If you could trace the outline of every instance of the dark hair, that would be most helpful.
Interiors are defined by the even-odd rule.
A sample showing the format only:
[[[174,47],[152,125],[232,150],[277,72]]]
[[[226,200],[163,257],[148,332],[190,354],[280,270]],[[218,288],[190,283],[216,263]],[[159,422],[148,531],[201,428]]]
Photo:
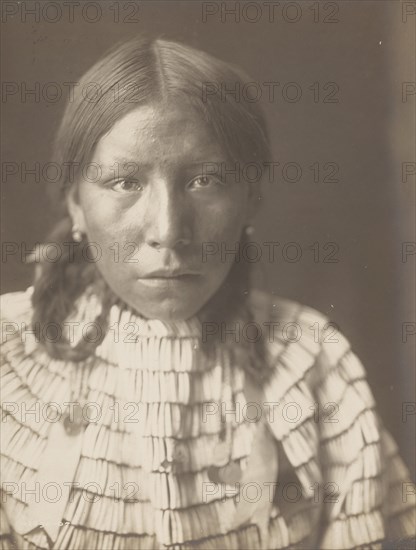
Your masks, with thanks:
[[[65,193],[71,185],[79,179],[81,171],[90,160],[101,137],[125,114],[143,105],[180,100],[188,102],[211,128],[215,136],[225,149],[229,158],[236,161],[261,163],[270,160],[270,150],[265,121],[257,103],[249,94],[249,86],[243,98],[227,95],[226,100],[219,94],[204,94],[207,85],[229,90],[251,81],[240,69],[196,49],[172,41],[139,37],[117,45],[84,74],[74,92],[72,100],[68,103],[55,141],[55,158],[63,169],[58,192],[63,218],[51,235],[51,242],[66,243],[73,241],[70,218],[65,205]],[[88,285],[95,285],[102,297],[102,312],[96,321],[105,327],[109,309],[118,299],[110,290],[92,263],[85,262],[80,252],[81,247],[73,247],[73,257],[69,247],[63,247],[64,253],[58,263],[41,263],[39,276],[35,280],[33,298],[33,325],[39,327],[49,323],[63,323],[71,312],[75,301],[85,290]],[[244,302],[250,287],[249,263],[241,262],[233,265],[223,286],[200,314],[209,319],[229,318],[236,307]],[[52,357],[80,361],[91,355],[99,343],[83,341],[71,348],[68,341],[48,342],[45,338],[42,343]],[[244,234],[240,243],[244,244]],[[44,333],[40,329],[39,338]]]

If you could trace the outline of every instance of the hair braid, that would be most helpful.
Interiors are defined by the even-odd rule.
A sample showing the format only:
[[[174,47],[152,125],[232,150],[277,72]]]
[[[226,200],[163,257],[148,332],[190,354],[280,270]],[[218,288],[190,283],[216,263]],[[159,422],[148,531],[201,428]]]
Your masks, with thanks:
[[[52,358],[76,361],[84,360],[92,354],[104,337],[107,330],[108,314],[111,306],[118,300],[99,274],[95,264],[85,261],[83,254],[85,242],[77,243],[72,239],[70,218],[68,217],[59,223],[51,233],[49,241],[59,246],[62,252],[57,262],[43,261],[40,266],[39,273],[36,277],[32,299],[33,312],[32,321],[32,327],[37,337]],[[76,301],[91,284],[95,288],[101,300],[101,310],[94,323],[100,327],[100,337],[93,341],[85,337],[74,347],[63,335],[63,324],[73,311]],[[47,327],[52,324],[58,327],[59,333],[59,339],[50,339],[47,335]]]

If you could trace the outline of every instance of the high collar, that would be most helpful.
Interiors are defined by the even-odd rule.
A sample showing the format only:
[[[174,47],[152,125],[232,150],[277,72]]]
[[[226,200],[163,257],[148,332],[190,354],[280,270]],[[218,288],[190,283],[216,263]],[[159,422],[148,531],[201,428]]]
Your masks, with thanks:
[[[206,313],[208,311],[209,303],[204,306],[200,311],[185,320],[174,320],[166,321],[155,318],[146,317],[118,297],[111,307],[107,318],[109,327],[113,327],[120,331],[128,332],[132,338],[140,336],[146,338],[154,337],[179,338],[189,337],[203,339],[207,323],[227,323],[243,321],[247,321],[249,315],[249,295],[247,300],[236,305],[233,312],[227,312],[227,318],[221,319],[217,317],[208,319]],[[81,327],[90,326],[93,331],[95,322],[102,310],[102,301],[99,293],[92,286],[87,288],[77,300],[72,313],[67,319],[67,323],[76,323]]]

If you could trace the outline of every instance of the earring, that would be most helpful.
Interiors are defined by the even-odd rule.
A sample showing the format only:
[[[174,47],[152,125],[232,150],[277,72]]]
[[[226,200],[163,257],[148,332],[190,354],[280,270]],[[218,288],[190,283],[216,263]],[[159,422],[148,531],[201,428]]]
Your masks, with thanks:
[[[244,229],[246,235],[248,236],[252,236],[254,234],[255,230],[254,226],[250,225],[246,225]]]
[[[74,224],[72,228],[72,237],[75,242],[81,242],[83,238],[83,235],[77,224]]]

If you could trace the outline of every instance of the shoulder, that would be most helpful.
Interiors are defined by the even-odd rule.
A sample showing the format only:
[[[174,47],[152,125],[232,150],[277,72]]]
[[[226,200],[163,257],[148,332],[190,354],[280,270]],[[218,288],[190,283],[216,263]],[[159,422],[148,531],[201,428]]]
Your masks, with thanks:
[[[11,292],[0,296],[1,341],[2,353],[2,357],[11,349],[21,348],[23,352],[25,346],[25,338],[21,337],[31,330],[32,318],[33,309],[31,299],[33,292],[33,287],[29,287],[26,291]]]
[[[328,375],[339,374],[346,370],[350,376],[353,371],[357,376],[365,377],[364,369],[352,350],[352,346],[340,329],[326,314],[300,302],[271,294],[260,290],[254,290],[250,293],[249,304],[254,320],[262,334],[268,361],[274,369],[285,369],[293,379],[305,380],[310,388],[315,389]]]
[[[25,345],[24,339],[20,336],[31,330],[32,312],[32,306],[31,299],[33,291],[33,287],[29,287],[26,291],[11,292],[0,296],[1,341],[2,353],[3,358],[8,350],[12,349],[20,348],[24,349]]]
[[[315,309],[296,301],[272,294],[258,289],[255,289],[250,292],[249,303],[255,318],[263,321],[290,322],[297,322],[301,325],[305,325],[311,322],[329,323],[329,320],[327,316]]]
[[[31,299],[33,292],[33,287],[29,287],[24,291],[13,292],[4,294],[0,296],[0,312],[2,323],[8,322],[13,323],[13,322],[17,323],[26,320],[30,319],[32,312],[32,306]]]
[[[31,331],[32,309],[31,297],[34,289],[30,287],[25,291],[11,292],[0,296],[1,341],[2,370],[7,370],[10,366],[11,362],[10,357],[24,356],[28,350],[26,348],[26,340],[25,335]]]
[[[25,291],[5,294],[0,297],[1,313],[1,353],[0,382],[2,386],[1,399],[1,406],[2,412],[7,418],[9,434],[11,438],[22,429],[23,437],[30,439],[31,435],[42,437],[47,433],[52,424],[47,417],[39,416],[41,410],[48,403],[57,402],[61,392],[67,391],[68,370],[71,366],[51,357],[40,343],[36,329],[32,325],[33,310],[31,300],[33,291],[31,287]],[[16,451],[17,455],[9,455],[18,457],[20,451]],[[33,416],[28,411],[33,410]],[[16,452],[11,449],[10,453]]]
[[[249,305],[254,321],[262,332],[263,339],[268,350],[278,349],[296,344],[297,348],[302,347],[316,354],[321,350],[327,332],[333,325],[327,316],[315,309],[296,301],[258,290],[254,290],[250,293]]]

